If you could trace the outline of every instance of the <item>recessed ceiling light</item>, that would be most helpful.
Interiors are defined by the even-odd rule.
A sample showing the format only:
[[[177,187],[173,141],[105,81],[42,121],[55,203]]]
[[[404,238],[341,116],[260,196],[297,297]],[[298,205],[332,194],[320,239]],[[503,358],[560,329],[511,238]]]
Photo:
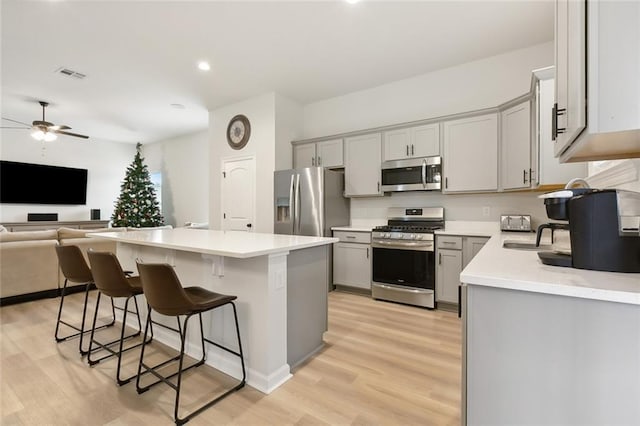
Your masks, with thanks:
[[[182,104],[177,103],[174,103],[170,104],[170,106],[175,109],[181,109],[179,110],[185,109],[185,106]]]
[[[355,4],[359,2],[361,0],[344,0],[348,3],[351,4]]]
[[[210,70],[210,66],[208,62],[204,61],[200,61],[198,64],[198,68],[203,71],[208,71]]]

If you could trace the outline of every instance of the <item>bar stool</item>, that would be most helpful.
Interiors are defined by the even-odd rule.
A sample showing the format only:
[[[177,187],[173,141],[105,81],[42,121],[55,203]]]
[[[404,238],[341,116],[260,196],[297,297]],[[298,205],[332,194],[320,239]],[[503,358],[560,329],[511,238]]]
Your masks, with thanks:
[[[65,246],[59,245],[55,247],[60,267],[65,279],[61,294],[59,307],[55,331],[55,336],[56,342],[61,342],[79,336],[79,351],[82,356],[88,354],[83,348],[83,340],[84,334],[88,333],[92,330],[85,330],[85,320],[88,302],[88,297],[94,281],[91,271],[79,247],[74,245]],[[85,293],[81,323],[80,327],[69,323],[61,319],[65,297],[67,293],[68,282],[85,285]],[[59,334],[61,324],[78,331],[72,334],[61,337]],[[100,329],[114,325],[115,321],[115,308],[112,302],[112,318],[110,322],[97,328]]]
[[[245,383],[246,375],[236,308],[233,301],[238,297],[215,293],[198,286],[186,287],[182,286],[172,266],[167,264],[145,264],[138,261],[137,266],[149,308],[145,332],[145,337],[151,321],[152,310],[163,315],[177,317],[178,329],[169,328],[179,333],[181,341],[181,346],[179,355],[151,367],[144,363],[145,343],[141,351],[136,387],[139,395],[162,381],[176,391],[174,410],[174,420],[177,425],[183,424],[232,393],[243,387]],[[179,418],[179,401],[183,372],[203,364],[205,360],[205,342],[215,346],[239,357],[242,369],[242,379],[237,385],[212,399],[183,418]],[[235,351],[204,337],[202,318],[202,313],[221,307],[228,304],[232,305],[234,317],[239,350]],[[197,314],[199,318],[202,350],[202,358],[194,364],[183,368],[185,347],[188,321],[192,316]],[[178,360],[178,371],[168,376],[162,376],[156,369]],[[140,387],[140,377],[149,372],[160,379],[144,387]],[[172,383],[169,379],[178,375],[176,384]],[[180,320],[180,315],[185,317],[182,326]]]
[[[136,374],[124,379],[120,377],[122,354],[127,351],[142,346],[143,342],[124,348],[124,341],[140,335],[142,331],[141,321],[136,296],[143,294],[140,278],[136,276],[128,276],[123,270],[115,254],[108,252],[97,252],[89,249],[88,255],[96,286],[99,291],[96,302],[96,306],[91,331],[89,350],[87,359],[90,367],[106,359],[114,356],[118,357],[116,379],[118,385],[124,385],[133,379]],[[96,321],[102,294],[111,298],[113,305],[113,298],[126,298],[125,305],[123,311],[122,327],[119,339],[104,343],[99,342],[95,339]],[[127,313],[137,314],[138,330],[131,334],[125,336]],[[97,359],[92,359],[92,354],[101,349],[109,353]],[[135,312],[129,310],[129,303],[132,298],[135,306]],[[113,344],[118,344],[117,351],[112,348]],[[152,329],[149,343],[153,337]],[[93,344],[98,345],[95,349]]]

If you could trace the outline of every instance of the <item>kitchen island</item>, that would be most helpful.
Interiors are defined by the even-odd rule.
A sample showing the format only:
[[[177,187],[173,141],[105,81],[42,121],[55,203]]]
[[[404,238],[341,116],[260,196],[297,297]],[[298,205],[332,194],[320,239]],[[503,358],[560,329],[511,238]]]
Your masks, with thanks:
[[[327,288],[329,280],[329,248],[337,239],[329,238],[181,228],[88,234],[93,238],[105,238],[118,242],[117,255],[124,269],[136,270],[136,258],[148,263],[161,262],[172,264],[183,285],[198,285],[219,293],[235,295],[247,371],[247,384],[268,394],[291,377],[291,368],[307,359],[323,346],[323,334],[327,329]],[[204,316],[205,334],[231,347],[237,347],[231,310],[226,307]],[[236,358],[217,348],[210,348],[207,354],[207,363],[238,379],[242,374]],[[173,347],[179,347],[179,341],[176,335],[157,327],[154,331],[156,339]],[[197,342],[199,332],[192,327],[189,342]],[[197,344],[187,347],[187,353],[198,355],[199,349]]]
[[[462,423],[499,425],[526,424],[546,425],[611,424],[623,425],[640,424],[640,297],[640,274],[612,273],[542,265],[535,250],[505,249],[502,245],[503,240],[512,236],[495,235],[461,273],[460,279],[463,284],[463,344]]]

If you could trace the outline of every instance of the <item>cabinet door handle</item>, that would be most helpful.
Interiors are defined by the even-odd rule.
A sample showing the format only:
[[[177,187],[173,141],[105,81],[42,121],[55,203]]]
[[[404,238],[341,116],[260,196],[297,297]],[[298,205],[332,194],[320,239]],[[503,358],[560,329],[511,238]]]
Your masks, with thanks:
[[[366,258],[369,259],[369,249],[367,246],[366,251]]]
[[[406,155],[408,158],[409,154],[409,145],[406,145]]]
[[[315,166],[315,157],[312,157],[312,166]]]
[[[414,153],[414,146],[415,145],[411,144],[411,154],[413,157]]]
[[[377,182],[377,191],[380,192],[380,182]]]
[[[319,155],[317,158],[317,165],[320,166],[321,166],[321,158]]]
[[[348,235],[345,237],[348,239],[354,239],[357,237]]]
[[[524,170],[523,171],[523,184],[526,184],[527,182],[527,173],[526,169]]]
[[[439,254],[439,258],[438,263],[440,266],[441,262],[442,254],[440,253]]]
[[[448,177],[445,177],[445,189],[449,188],[448,187]]]
[[[564,133],[566,130],[566,128],[558,128],[558,116],[566,114],[566,108],[558,108],[557,102],[555,103],[552,110],[552,140],[556,140],[558,134]]]

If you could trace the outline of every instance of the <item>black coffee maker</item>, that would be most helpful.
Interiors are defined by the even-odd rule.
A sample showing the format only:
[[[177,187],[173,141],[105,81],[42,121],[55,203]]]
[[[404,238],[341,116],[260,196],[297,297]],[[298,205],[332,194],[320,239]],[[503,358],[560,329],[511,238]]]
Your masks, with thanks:
[[[574,268],[615,272],[638,273],[640,269],[640,192],[610,189],[593,191],[570,199],[569,217],[572,265]]]
[[[570,232],[571,255],[548,252],[539,252],[538,256],[544,264],[602,271],[636,273],[640,271],[640,192],[610,189],[600,190],[581,188],[561,191],[544,195],[548,216],[553,219],[568,220],[567,226]],[[544,227],[538,229],[538,240]]]
[[[554,243],[554,234],[556,230],[566,230],[570,231],[569,216],[569,201],[572,197],[593,191],[593,189],[587,188],[574,188],[570,189],[565,189],[545,194],[541,196],[544,200],[547,216],[551,219],[566,222],[552,222],[539,225],[537,229],[536,244],[537,248],[540,244],[541,238],[544,230],[548,228],[551,232],[551,242]],[[538,255],[542,262],[549,265],[571,267],[572,263],[571,255],[552,251],[539,251]]]

